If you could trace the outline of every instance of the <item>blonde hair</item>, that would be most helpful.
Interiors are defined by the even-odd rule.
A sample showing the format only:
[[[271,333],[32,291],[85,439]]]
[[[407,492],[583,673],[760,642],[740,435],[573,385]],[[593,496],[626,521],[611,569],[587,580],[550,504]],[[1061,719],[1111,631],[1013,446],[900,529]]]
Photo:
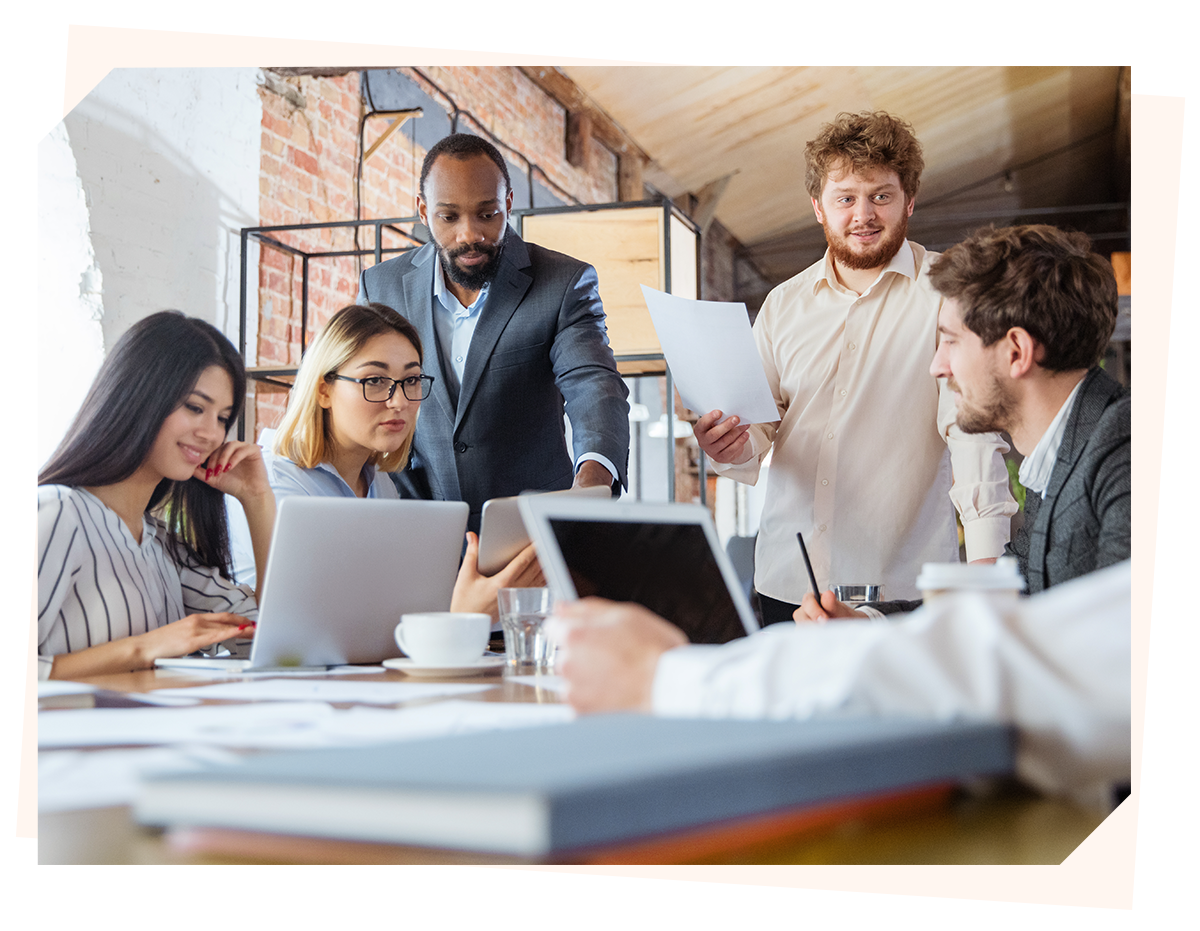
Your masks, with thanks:
[[[290,394],[287,408],[274,438],[273,451],[304,468],[313,468],[330,458],[332,439],[329,423],[329,411],[319,404],[319,387],[327,381],[373,337],[394,331],[408,340],[417,351],[419,361],[424,361],[419,333],[412,324],[392,308],[378,303],[344,306],[330,320],[305,353]],[[400,449],[392,453],[374,452],[367,461],[380,471],[393,472],[403,469],[408,460],[416,427],[415,416],[413,426]]]

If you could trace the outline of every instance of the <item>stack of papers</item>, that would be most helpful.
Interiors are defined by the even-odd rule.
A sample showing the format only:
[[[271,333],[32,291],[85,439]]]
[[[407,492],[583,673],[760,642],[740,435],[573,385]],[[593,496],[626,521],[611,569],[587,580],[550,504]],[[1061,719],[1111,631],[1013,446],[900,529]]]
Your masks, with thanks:
[[[227,763],[240,759],[236,751],[298,749],[363,745],[488,730],[531,727],[568,722],[574,715],[569,706],[561,704],[531,704],[450,700],[391,710],[361,705],[342,711],[323,701],[272,701],[259,704],[202,705],[183,708],[93,708],[47,712],[39,715],[39,811],[48,811],[128,804],[135,798],[143,777],[151,774],[188,771],[215,763]],[[426,692],[445,688],[438,684],[421,685]],[[267,685],[259,682],[228,685]]]

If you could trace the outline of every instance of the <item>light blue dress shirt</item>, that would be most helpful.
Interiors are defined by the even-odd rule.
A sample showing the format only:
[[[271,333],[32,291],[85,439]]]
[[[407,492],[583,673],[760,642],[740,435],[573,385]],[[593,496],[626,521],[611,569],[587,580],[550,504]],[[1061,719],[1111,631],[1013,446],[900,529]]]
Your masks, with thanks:
[[[288,496],[297,495],[335,497],[356,497],[355,493],[331,464],[322,462],[312,469],[302,468],[293,461],[264,449],[263,456],[271,486],[277,502]],[[374,466],[367,464],[362,471],[368,485],[367,498],[386,498],[395,499],[399,497],[395,486],[385,473],[377,472]]]
[[[446,285],[440,260],[435,262],[434,281],[434,297],[442,311],[433,315],[439,341],[446,356],[445,361],[451,366],[452,372],[445,375],[453,380],[450,386],[452,396],[457,399],[462,382],[469,346],[490,290],[490,285],[485,284],[470,307],[464,307]]]
[[[269,481],[277,502],[294,495],[330,497],[356,497],[354,492],[331,464],[322,463],[308,470],[286,458],[275,454],[268,449],[274,434],[274,430],[264,430],[259,441],[263,448],[263,457]],[[241,507],[235,498],[226,494],[226,508],[229,531],[233,578],[238,584],[254,585],[256,581],[256,570],[252,543],[247,522]],[[376,471],[369,463],[363,470],[368,484],[367,498],[399,499],[398,491],[386,473]]]

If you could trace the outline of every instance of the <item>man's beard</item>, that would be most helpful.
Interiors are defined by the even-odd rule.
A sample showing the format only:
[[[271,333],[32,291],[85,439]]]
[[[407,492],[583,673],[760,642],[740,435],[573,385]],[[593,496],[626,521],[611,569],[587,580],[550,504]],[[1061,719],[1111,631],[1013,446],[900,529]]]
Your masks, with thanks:
[[[892,233],[884,238],[873,248],[867,252],[855,252],[848,242],[848,237],[840,237],[830,231],[828,224],[823,224],[827,244],[836,263],[842,267],[853,270],[866,270],[878,268],[888,264],[898,252],[905,239],[907,232],[908,217],[904,214]]]
[[[1014,402],[1002,389],[998,380],[993,378],[990,389],[982,400],[969,404],[966,400],[953,378],[947,378],[947,386],[959,395],[956,423],[960,430],[967,434],[976,434],[1002,431],[1010,428]]]
[[[444,274],[454,283],[472,292],[477,292],[493,280],[498,270],[503,250],[503,239],[495,245],[475,244],[467,244],[450,249],[446,249],[439,245],[437,247]],[[462,268],[454,260],[461,256],[481,253],[491,256],[483,265],[467,269]]]

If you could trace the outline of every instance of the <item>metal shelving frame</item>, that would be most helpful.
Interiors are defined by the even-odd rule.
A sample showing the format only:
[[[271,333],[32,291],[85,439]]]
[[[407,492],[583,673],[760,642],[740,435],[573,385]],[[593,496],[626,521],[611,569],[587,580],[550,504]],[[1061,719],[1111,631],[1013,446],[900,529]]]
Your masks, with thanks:
[[[315,259],[373,255],[376,264],[388,257],[418,248],[422,243],[410,233],[400,228],[399,224],[415,225],[421,223],[418,216],[384,218],[241,228],[240,233],[240,273],[238,350],[244,361],[246,356],[247,312],[249,280],[248,247],[251,240],[302,260],[300,342],[301,356],[306,348],[308,321],[308,294],[310,262]],[[370,226],[374,229],[374,246],[370,248],[345,250],[305,250],[281,241],[277,235],[289,232],[329,229],[355,229]],[[290,389],[292,383],[281,380],[296,373],[296,366],[262,367],[248,375],[255,380]],[[413,245],[401,247],[383,248],[382,233],[385,228],[392,233],[411,241]],[[245,440],[245,414],[243,410],[238,422],[238,439]]]
[[[419,248],[422,242],[398,226],[420,224],[419,216],[398,217],[241,228],[240,233],[240,271],[238,351],[245,361],[249,278],[249,242],[253,241],[302,260],[301,285],[300,349],[303,356],[307,341],[310,261],[351,256],[374,256],[375,265],[389,257]],[[525,208],[512,211],[518,234],[522,232],[524,216],[563,213],[574,213],[648,207],[662,208],[664,215],[664,285],[668,292],[672,291],[671,238],[671,217],[676,218],[695,233],[698,295],[701,257],[701,231],[696,223],[666,197],[649,200],[559,207]],[[306,250],[280,240],[279,233],[329,229],[353,229],[371,226],[374,230],[374,245],[370,248],[343,250]],[[617,362],[663,362],[663,373],[631,373],[628,378],[665,377],[668,406],[666,421],[668,457],[667,491],[669,500],[675,501],[675,389],[670,369],[662,352],[615,355]],[[283,380],[296,374],[296,366],[258,367],[248,375],[254,380],[289,389],[292,382]],[[702,449],[698,461],[698,482],[701,503],[707,503],[707,467]],[[412,246],[384,248],[381,241],[384,229],[411,241]],[[245,440],[245,410],[238,421],[238,439]]]
[[[523,234],[524,217],[557,214],[570,214],[649,207],[657,207],[663,211],[663,244],[664,286],[666,292],[672,293],[671,234],[671,218],[675,217],[695,233],[696,257],[696,293],[700,294],[701,256],[701,231],[698,225],[678,208],[669,198],[661,197],[647,200],[551,207],[515,209],[511,214],[517,219],[517,233]],[[636,378],[665,378],[667,404],[666,421],[668,458],[667,494],[670,501],[675,501],[676,490],[675,473],[675,403],[675,392],[672,374],[663,354],[658,353],[615,354],[616,363],[628,362],[663,361],[663,372],[632,373],[623,377]],[[704,453],[700,449],[698,463],[698,482],[701,503],[707,504],[707,470]]]

